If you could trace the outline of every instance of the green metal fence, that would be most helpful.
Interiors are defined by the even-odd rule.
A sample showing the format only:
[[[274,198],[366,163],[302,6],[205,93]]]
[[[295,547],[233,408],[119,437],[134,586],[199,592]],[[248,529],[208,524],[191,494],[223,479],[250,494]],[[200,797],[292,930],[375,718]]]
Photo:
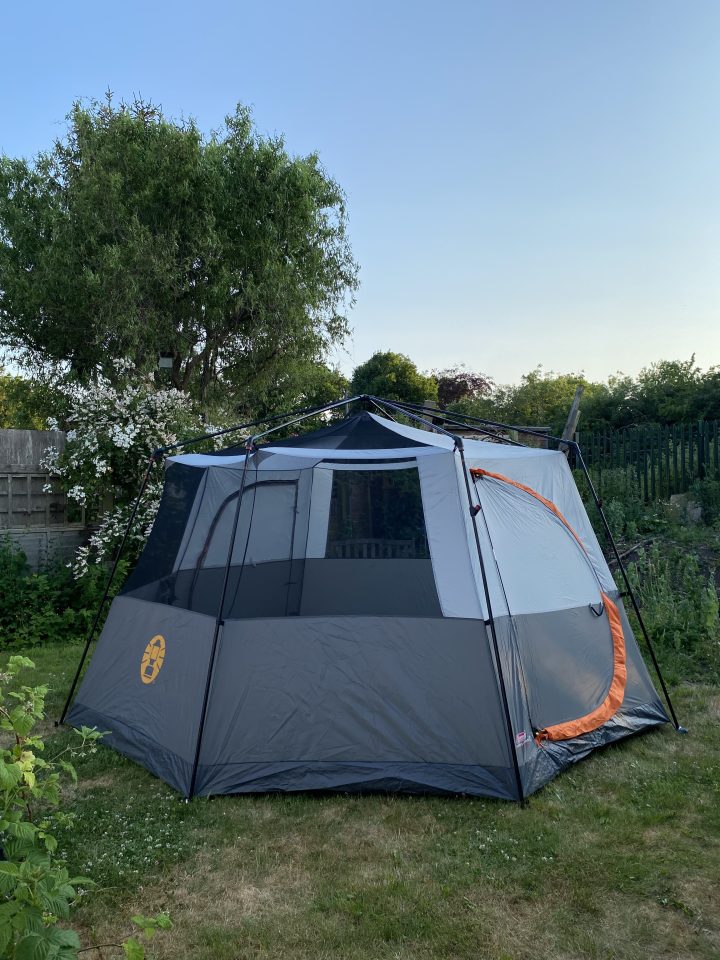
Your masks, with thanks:
[[[699,421],[694,423],[660,426],[656,425],[601,432],[594,431],[580,432],[576,435],[586,462],[601,477],[604,469],[632,467],[636,472],[644,500],[667,499],[673,494],[686,492],[695,479],[720,475],[720,421]]]

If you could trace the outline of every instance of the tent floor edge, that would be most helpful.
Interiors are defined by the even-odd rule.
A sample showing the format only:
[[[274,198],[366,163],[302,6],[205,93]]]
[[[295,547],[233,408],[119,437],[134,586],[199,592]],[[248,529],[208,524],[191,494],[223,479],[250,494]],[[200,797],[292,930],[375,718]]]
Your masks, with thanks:
[[[100,745],[112,749],[141,766],[169,786],[183,797],[189,799],[188,794],[192,764],[130,725],[112,718],[107,717],[83,705],[76,700],[68,713],[66,724],[76,729],[84,725],[112,731],[100,740]]]

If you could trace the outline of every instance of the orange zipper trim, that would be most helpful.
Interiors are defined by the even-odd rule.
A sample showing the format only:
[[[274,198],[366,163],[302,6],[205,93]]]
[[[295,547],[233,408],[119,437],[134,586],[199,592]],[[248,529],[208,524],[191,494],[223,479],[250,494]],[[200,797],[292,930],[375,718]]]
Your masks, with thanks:
[[[625,640],[618,606],[601,590],[602,601],[609,621],[613,646],[613,675],[609,690],[603,702],[594,710],[578,719],[549,726],[536,732],[535,739],[538,744],[545,740],[556,741],[574,738],[597,729],[610,719],[619,709],[623,701],[627,678],[626,649]],[[470,473],[474,478],[489,477],[509,484],[527,493],[545,506],[561,521],[577,542],[587,557],[588,552],[579,536],[554,503],[541,495],[530,487],[501,474],[495,473],[479,468],[471,468]]]

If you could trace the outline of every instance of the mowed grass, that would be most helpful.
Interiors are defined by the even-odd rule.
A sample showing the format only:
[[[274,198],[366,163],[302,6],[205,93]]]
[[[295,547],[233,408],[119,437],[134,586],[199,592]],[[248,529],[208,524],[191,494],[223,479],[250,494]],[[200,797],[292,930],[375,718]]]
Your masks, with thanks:
[[[528,801],[527,807],[489,800],[378,796],[300,796],[225,797],[186,803],[169,788],[107,747],[79,762],[80,785],[66,790],[67,806],[79,815],[74,827],[59,838],[70,869],[93,876],[98,885],[74,915],[86,945],[114,940],[129,929],[131,914],[168,910],[175,929],[152,942],[156,957],[232,960],[243,958],[492,958],[496,960],[595,958],[716,958],[720,956],[720,688],[688,685],[675,690],[676,708],[691,734],[679,737],[670,726],[605,749],[559,777]],[[52,685],[51,708],[57,712],[80,651],[78,646],[32,649],[37,678]],[[61,744],[70,732],[49,728],[50,739]],[[116,955],[106,949],[82,954],[92,960]]]

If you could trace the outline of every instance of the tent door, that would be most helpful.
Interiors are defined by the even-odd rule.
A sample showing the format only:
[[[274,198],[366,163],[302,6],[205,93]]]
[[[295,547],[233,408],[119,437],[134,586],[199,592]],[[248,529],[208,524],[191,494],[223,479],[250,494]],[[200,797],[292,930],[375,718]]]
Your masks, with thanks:
[[[293,559],[297,522],[298,498],[298,479],[263,479],[247,485],[244,491],[232,554],[231,572],[223,616],[230,618],[253,616],[284,616],[297,614],[299,607],[298,585],[301,561]]]

